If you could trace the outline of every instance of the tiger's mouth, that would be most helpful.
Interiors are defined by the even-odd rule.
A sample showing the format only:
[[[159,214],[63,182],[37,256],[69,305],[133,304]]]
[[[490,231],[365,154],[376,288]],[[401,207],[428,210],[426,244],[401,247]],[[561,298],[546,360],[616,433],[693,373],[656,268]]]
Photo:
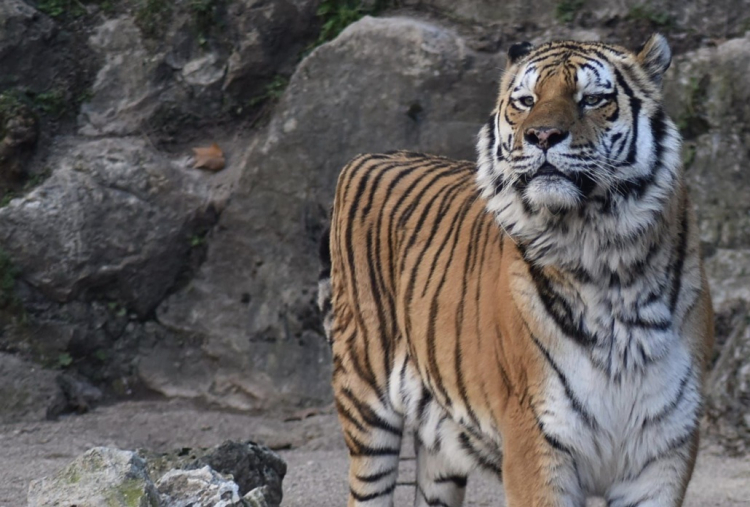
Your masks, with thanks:
[[[514,184],[516,190],[520,192],[524,201],[534,209],[545,208],[557,212],[578,207],[585,202],[596,186],[595,180],[584,171],[578,171],[564,172],[550,162],[545,161],[538,169],[522,174]]]
[[[567,179],[568,177],[553,165],[549,162],[545,162],[540,168],[535,171],[531,177],[531,179],[538,177],[547,176],[557,176],[562,177]]]
[[[546,179],[561,178],[573,182],[571,178],[549,162],[545,161],[539,168],[534,171],[530,171],[521,175],[519,183],[524,190],[531,182],[533,180],[537,178],[548,178]]]

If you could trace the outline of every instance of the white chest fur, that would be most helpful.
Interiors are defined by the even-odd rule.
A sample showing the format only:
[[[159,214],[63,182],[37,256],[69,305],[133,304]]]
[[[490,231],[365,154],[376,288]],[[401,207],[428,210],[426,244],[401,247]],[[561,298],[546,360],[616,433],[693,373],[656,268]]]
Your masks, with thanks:
[[[699,384],[688,346],[676,330],[681,328],[670,309],[667,294],[641,305],[637,301],[646,288],[635,286],[626,291],[608,291],[591,286],[579,285],[567,289],[568,308],[593,342],[585,343],[567,337],[539,297],[527,298],[534,293],[532,281],[525,281],[518,291],[536,315],[540,315],[538,333],[532,335],[547,364],[548,375],[544,388],[545,398],[535,409],[545,431],[572,454],[580,486],[592,494],[604,494],[612,485],[633,479],[656,457],[693,429],[700,406]]]

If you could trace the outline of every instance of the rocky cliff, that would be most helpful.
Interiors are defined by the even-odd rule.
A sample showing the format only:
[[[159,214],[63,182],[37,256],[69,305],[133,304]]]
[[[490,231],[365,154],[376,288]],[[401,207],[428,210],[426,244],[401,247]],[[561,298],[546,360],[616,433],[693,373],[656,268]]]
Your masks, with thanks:
[[[507,46],[518,40],[542,41],[565,37],[615,42],[635,47],[656,29],[667,34],[677,54],[665,83],[668,109],[685,136],[684,159],[693,199],[698,209],[704,251],[718,314],[717,370],[711,376],[710,427],[741,453],[750,434],[750,381],[748,309],[750,302],[750,61],[750,3],[746,0],[637,2],[604,0],[458,1],[347,2],[342,0],[164,0],[75,2],[4,0],[0,6],[0,271],[0,348],[36,362],[84,377],[114,396],[129,396],[149,389],[165,395],[195,398],[238,409],[265,408],[279,403],[314,404],[328,400],[329,355],[315,306],[316,250],[340,167],[357,152],[407,149],[473,159],[475,135],[491,109]],[[215,142],[224,150],[227,168],[215,173],[193,169],[190,148]]]

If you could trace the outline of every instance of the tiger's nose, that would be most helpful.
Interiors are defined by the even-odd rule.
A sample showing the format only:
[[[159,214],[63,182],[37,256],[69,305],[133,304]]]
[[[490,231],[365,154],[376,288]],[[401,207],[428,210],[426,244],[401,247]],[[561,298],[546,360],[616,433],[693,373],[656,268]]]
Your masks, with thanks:
[[[538,147],[545,151],[555,145],[561,142],[568,136],[569,132],[552,127],[532,127],[525,130],[525,140],[530,144]]]

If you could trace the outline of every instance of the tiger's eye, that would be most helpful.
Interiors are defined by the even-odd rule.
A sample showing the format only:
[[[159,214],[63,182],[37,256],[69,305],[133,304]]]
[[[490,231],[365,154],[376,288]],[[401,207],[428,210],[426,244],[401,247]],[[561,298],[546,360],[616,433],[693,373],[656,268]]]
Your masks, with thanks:
[[[519,101],[523,106],[528,107],[532,107],[534,104],[534,98],[531,96],[524,96],[519,99]]]
[[[584,95],[581,101],[583,105],[592,107],[598,105],[604,101],[605,97],[601,95]]]

